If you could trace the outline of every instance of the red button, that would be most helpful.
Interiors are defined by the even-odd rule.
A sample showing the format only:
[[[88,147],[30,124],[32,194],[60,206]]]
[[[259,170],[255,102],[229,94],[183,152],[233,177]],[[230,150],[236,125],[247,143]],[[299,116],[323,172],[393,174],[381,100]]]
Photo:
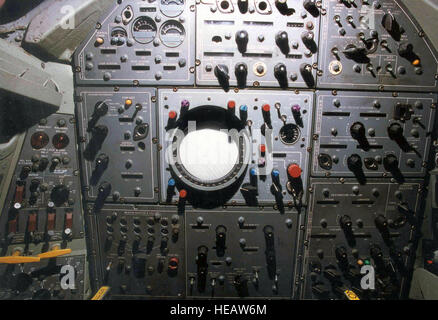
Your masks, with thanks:
[[[297,164],[290,164],[287,170],[290,177],[295,178],[299,178],[301,176],[302,170]]]
[[[182,189],[179,193],[180,198],[183,199],[187,197],[187,191],[183,189],[183,191]]]
[[[260,144],[260,151],[261,153],[265,153],[266,151],[266,147],[263,143],[261,146]]]
[[[169,114],[169,118],[171,119],[175,119],[177,117],[177,113],[174,111],[170,111]]]
[[[270,105],[268,104],[264,104],[262,108],[264,112],[270,112]]]
[[[236,105],[235,102],[236,101],[229,101],[228,104],[228,108],[230,109],[234,109]]]

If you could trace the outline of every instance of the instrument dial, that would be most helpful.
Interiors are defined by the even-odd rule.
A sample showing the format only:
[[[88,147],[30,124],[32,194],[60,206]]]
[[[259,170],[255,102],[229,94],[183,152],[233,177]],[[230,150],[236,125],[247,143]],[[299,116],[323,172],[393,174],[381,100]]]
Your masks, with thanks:
[[[162,25],[160,31],[160,38],[164,45],[168,47],[174,48],[179,46],[180,45],[181,45],[185,38],[185,30],[182,24],[179,22],[175,20],[169,20]]]
[[[143,16],[138,18],[134,21],[132,29],[133,37],[136,41],[140,43],[145,44],[152,42],[156,36],[157,32],[157,28],[156,24],[151,17]]]
[[[31,147],[38,150],[43,148],[48,144],[49,140],[49,139],[48,135],[44,132],[36,132],[32,135],[31,140]]]

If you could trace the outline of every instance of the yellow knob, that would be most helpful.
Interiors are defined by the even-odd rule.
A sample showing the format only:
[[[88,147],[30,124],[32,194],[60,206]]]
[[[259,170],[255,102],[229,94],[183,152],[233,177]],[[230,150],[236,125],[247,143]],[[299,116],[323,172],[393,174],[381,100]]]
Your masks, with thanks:
[[[16,264],[29,263],[40,262],[40,257],[23,256],[19,255],[22,253],[21,252],[20,250],[15,250],[12,254],[11,256],[0,257],[0,264]]]
[[[38,254],[38,256],[41,260],[42,259],[54,258],[60,256],[66,255],[71,253],[73,251],[70,249],[56,249],[60,247],[56,247],[52,250],[44,253]]]

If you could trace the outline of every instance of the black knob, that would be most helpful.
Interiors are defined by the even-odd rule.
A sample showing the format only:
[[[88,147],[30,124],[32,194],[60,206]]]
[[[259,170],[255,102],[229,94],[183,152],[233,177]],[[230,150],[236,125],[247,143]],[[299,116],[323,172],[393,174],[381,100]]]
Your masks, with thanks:
[[[277,80],[278,81],[281,88],[286,88],[288,85],[287,73],[287,69],[285,65],[282,63],[278,63],[274,68],[274,75]]]
[[[223,248],[225,247],[226,239],[226,234],[227,230],[226,227],[221,225],[216,228],[216,243],[217,247]]]
[[[109,162],[109,157],[105,154],[101,153],[96,159],[95,164],[95,171],[99,172],[103,172],[107,167]]]
[[[244,30],[240,30],[242,31],[237,31],[235,36],[235,40],[238,47],[239,52],[243,54],[244,53],[247,51],[247,45],[249,40],[248,36],[248,32]]]
[[[313,16],[316,17],[319,15],[319,11],[316,2],[318,1],[314,0],[305,0],[303,3],[304,8]]]
[[[359,171],[362,169],[362,161],[361,157],[357,154],[354,154],[347,158],[347,164],[349,169],[354,172]]]
[[[338,261],[342,264],[347,263],[348,261],[348,256],[346,248],[342,246],[335,248],[335,254]]]
[[[315,83],[315,81],[313,75],[313,69],[311,65],[306,63],[302,63],[300,67],[300,72],[303,78],[303,79],[308,87],[313,87]]]
[[[32,170],[30,166],[26,166],[22,167],[20,174],[20,178],[21,180],[25,180],[28,176],[31,171]]]
[[[198,285],[197,283],[198,290],[199,292],[203,292],[205,290],[207,274],[207,270],[208,266],[207,261],[208,248],[205,246],[201,246],[199,247],[198,248],[198,253],[196,261],[197,265]]]
[[[365,138],[365,136],[366,132],[365,127],[362,123],[358,122],[357,122],[353,124],[350,129],[350,133],[353,139],[357,140],[361,140]]]
[[[398,123],[392,123],[388,128],[388,136],[393,140],[398,140],[403,138],[403,127]]]
[[[66,202],[67,202],[70,192],[69,188],[67,186],[63,185],[57,185],[52,189],[51,194],[51,200],[54,202],[55,206],[60,206]]]
[[[248,5],[249,1],[247,0],[238,0],[238,6],[240,13],[245,14],[248,10]]]
[[[107,114],[108,110],[108,105],[104,102],[98,102],[95,106],[94,111],[89,122],[88,121],[88,126],[87,131],[90,132],[95,126],[100,117],[101,117]]]
[[[288,33],[284,31],[280,31],[275,37],[275,40],[277,45],[283,54],[287,55],[289,53],[290,49],[289,44]]]
[[[400,26],[392,13],[387,13],[383,16],[382,20],[382,24],[385,29],[396,41],[400,41],[402,32]]]
[[[49,162],[48,158],[42,157],[44,158],[41,158],[39,162],[39,167],[37,168],[41,171],[45,171],[49,164]]]
[[[351,59],[357,61],[363,61],[365,60],[368,53],[367,54],[367,49],[364,47],[358,47],[352,44],[350,45],[348,45],[343,51],[344,55],[349,59]]]
[[[315,48],[315,42],[314,38],[315,36],[313,32],[311,31],[304,31],[301,36],[301,38],[304,44],[307,48],[313,52],[314,52]]]
[[[385,216],[381,215],[378,215],[375,219],[374,221],[376,226],[378,230],[382,232],[386,232],[388,227],[388,222]]]
[[[221,225],[216,228],[216,234],[217,240],[221,240],[221,242],[224,238],[225,240],[226,235],[226,231],[227,231],[226,227]]]
[[[404,42],[399,45],[398,50],[399,55],[403,57],[407,57],[413,54],[413,45],[410,43]]]
[[[56,168],[61,162],[61,160],[57,157],[53,157],[55,158],[52,158],[51,162],[50,171],[54,171]]]
[[[350,216],[346,215],[345,215],[340,218],[340,222],[341,228],[347,231],[351,231],[352,227],[353,224]]]
[[[109,195],[110,195],[112,187],[110,183],[105,181],[99,186],[98,191],[98,193],[97,198],[95,204],[95,209],[97,210],[101,208],[103,206],[104,202]]]
[[[237,86],[240,88],[245,88],[246,86],[248,71],[247,65],[244,63],[240,63],[236,65],[235,70],[235,74],[237,81]]]
[[[31,192],[36,192],[41,182],[41,181],[37,179],[33,179],[31,182],[30,186],[29,188]]]
[[[198,246],[197,264],[200,265],[206,266],[207,265],[207,261],[208,249],[206,246],[200,246],[199,248]]]
[[[215,75],[218,80],[219,84],[226,90],[228,90],[229,86],[229,79],[230,79],[228,67],[225,65],[220,64],[215,67],[214,72]]]
[[[383,257],[383,253],[380,247],[376,245],[372,245],[370,249],[370,254],[374,261],[375,260],[377,262],[382,261]]]
[[[398,170],[399,163],[397,157],[391,154],[388,155],[383,158],[383,162],[385,170],[389,171],[391,171],[389,172]]]

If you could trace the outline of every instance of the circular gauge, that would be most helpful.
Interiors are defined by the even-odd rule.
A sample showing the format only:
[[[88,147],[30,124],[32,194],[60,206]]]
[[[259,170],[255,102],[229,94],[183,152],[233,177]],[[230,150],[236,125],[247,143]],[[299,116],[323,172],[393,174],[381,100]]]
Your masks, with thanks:
[[[49,138],[47,134],[44,132],[36,132],[32,135],[31,140],[31,144],[32,148],[37,149],[41,149],[45,147],[48,143],[49,142]]]
[[[179,22],[175,20],[169,20],[162,25],[160,31],[160,38],[164,45],[172,48],[177,47],[182,44],[185,38],[185,30],[182,24]]]
[[[184,11],[184,7],[185,1],[183,0],[161,0],[160,3],[160,9],[163,14],[168,17],[175,17],[179,15]]]
[[[69,143],[69,139],[67,135],[63,133],[58,133],[53,137],[52,142],[55,148],[58,149],[62,149],[66,148]]]
[[[149,43],[153,41],[155,37],[157,32],[157,28],[156,24],[151,17],[143,16],[138,18],[134,21],[132,29],[133,37],[136,41],[140,43],[145,44]]]
[[[117,27],[112,30],[111,35],[113,37],[122,37],[126,38],[127,37],[127,33],[125,29],[121,27]]]
[[[114,45],[120,46],[126,43],[127,35],[127,33],[125,29],[121,27],[115,27],[111,32],[111,43]]]
[[[285,124],[280,130],[280,139],[284,144],[288,144],[289,145],[294,144],[299,140],[300,136],[300,130],[298,126],[294,124]]]

